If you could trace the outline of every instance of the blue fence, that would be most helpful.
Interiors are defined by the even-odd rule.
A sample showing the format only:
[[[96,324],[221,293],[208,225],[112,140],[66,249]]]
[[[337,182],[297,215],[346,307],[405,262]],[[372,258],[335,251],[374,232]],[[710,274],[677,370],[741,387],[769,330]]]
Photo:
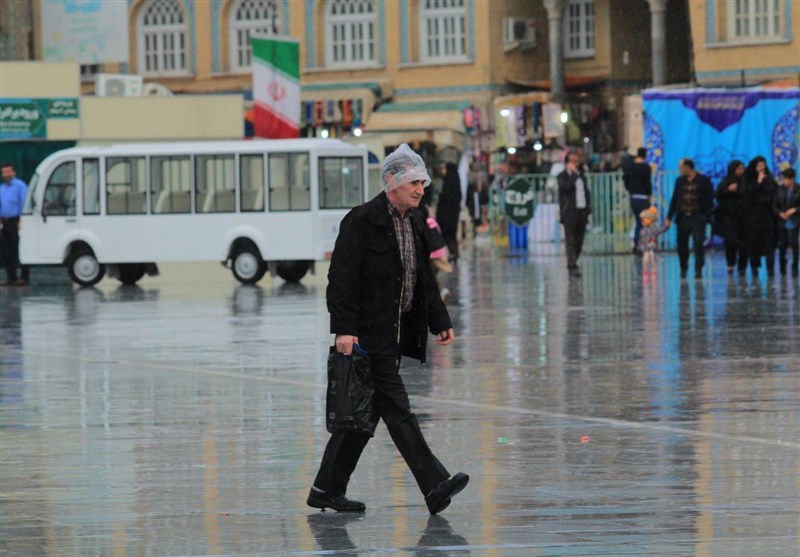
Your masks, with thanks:
[[[621,172],[607,173],[593,173],[588,176],[592,213],[585,243],[585,252],[590,253],[625,253],[631,251],[634,220],[630,210],[629,194],[624,188]],[[563,238],[558,219],[558,197],[556,177],[537,173],[514,176],[526,180],[534,194],[537,205],[535,216],[528,228],[529,249],[545,249],[560,244]],[[653,177],[653,202],[659,208],[661,221],[665,218],[677,174],[672,171],[656,173]],[[509,226],[505,218],[503,196],[500,192],[492,192],[490,211],[490,221],[496,245],[506,245]],[[675,234],[671,231],[660,237],[660,249],[670,250],[675,248]]]

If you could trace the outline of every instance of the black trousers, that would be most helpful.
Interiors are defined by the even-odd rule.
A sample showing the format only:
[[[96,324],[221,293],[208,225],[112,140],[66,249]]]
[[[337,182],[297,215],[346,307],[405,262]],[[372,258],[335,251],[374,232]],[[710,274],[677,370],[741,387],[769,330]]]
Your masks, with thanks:
[[[631,196],[630,201],[630,208],[635,220],[634,241],[634,248],[638,249],[640,234],[643,226],[641,221],[640,214],[644,211],[649,208],[650,204],[649,199]]]
[[[731,268],[737,267],[739,271],[745,271],[748,263],[748,253],[746,248],[741,246],[738,242],[725,240],[725,251],[727,266]]]
[[[399,358],[378,358],[372,357],[371,362],[375,392],[373,403],[375,422],[381,419],[385,422],[392,439],[411,470],[424,496],[440,483],[450,477],[449,473],[429,448],[420,429],[416,416],[411,412],[409,399],[399,371]],[[320,467],[314,483],[315,487],[333,495],[345,495],[349,480],[370,437],[360,433],[343,432],[332,434],[326,447]]]
[[[586,230],[588,222],[588,212],[585,210],[578,210],[576,215],[571,219],[564,223],[565,240],[565,244],[567,259],[567,268],[571,270],[578,268],[577,262],[582,252]]]
[[[692,239],[695,258],[695,272],[700,272],[704,265],[704,249],[706,217],[701,213],[682,214],[677,224],[677,247],[681,271],[684,272],[688,271],[689,253],[689,240]]]
[[[792,254],[792,262],[791,267],[794,273],[797,273],[799,266],[798,258],[800,255],[800,228],[796,228],[789,230],[781,226],[778,231],[778,242],[779,260],[781,273],[786,273],[788,261],[787,258],[787,251],[791,250]]]
[[[0,230],[0,255],[2,258],[2,266],[6,269],[7,280],[12,281],[17,280],[17,267],[20,267],[19,258],[19,217],[2,218],[2,230]],[[29,277],[29,266],[21,266],[22,274],[22,278],[27,281]]]

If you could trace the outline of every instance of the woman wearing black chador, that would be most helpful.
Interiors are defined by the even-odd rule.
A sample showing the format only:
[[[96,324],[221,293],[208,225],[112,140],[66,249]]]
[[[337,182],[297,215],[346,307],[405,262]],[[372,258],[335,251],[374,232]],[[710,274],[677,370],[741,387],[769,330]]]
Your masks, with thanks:
[[[772,207],[777,189],[777,185],[768,168],[764,157],[756,156],[748,165],[746,172],[746,192],[748,252],[752,273],[756,275],[760,266],[761,257],[765,257],[768,277],[774,276],[777,225]]]
[[[747,243],[747,206],[745,180],[745,164],[739,160],[734,160],[728,166],[727,173],[717,187],[716,196],[718,203],[715,233],[721,236],[724,240],[725,251],[727,262],[728,273],[732,274],[737,266],[739,274],[743,275],[746,271],[748,262]]]
[[[457,235],[462,196],[460,179],[458,173],[458,167],[453,163],[446,163],[443,169],[443,184],[437,207],[436,218],[440,226],[443,237],[446,243],[452,259],[458,259],[459,251]]]

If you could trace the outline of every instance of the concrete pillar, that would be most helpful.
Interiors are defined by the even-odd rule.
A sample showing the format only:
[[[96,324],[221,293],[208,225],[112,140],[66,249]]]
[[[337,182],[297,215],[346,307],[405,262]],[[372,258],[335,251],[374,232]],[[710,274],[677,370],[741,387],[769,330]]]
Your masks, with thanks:
[[[667,0],[648,0],[651,14],[652,65],[652,81],[654,86],[660,86],[666,84],[666,24],[665,20],[666,4]]]
[[[551,92],[554,102],[562,102],[564,93],[564,61],[563,38],[563,16],[566,3],[566,0],[544,0],[544,5],[548,13],[549,47],[549,55]]]

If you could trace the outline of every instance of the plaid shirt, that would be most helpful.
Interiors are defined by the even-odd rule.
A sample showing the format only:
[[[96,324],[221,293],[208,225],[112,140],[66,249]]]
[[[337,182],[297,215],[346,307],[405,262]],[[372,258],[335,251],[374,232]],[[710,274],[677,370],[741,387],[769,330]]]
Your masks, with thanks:
[[[403,267],[403,284],[401,300],[401,308],[403,312],[409,311],[412,305],[414,289],[417,281],[416,256],[414,237],[410,218],[411,212],[406,210],[405,215],[401,216],[398,210],[390,200],[388,200],[388,210],[391,216],[400,250],[401,259]]]

